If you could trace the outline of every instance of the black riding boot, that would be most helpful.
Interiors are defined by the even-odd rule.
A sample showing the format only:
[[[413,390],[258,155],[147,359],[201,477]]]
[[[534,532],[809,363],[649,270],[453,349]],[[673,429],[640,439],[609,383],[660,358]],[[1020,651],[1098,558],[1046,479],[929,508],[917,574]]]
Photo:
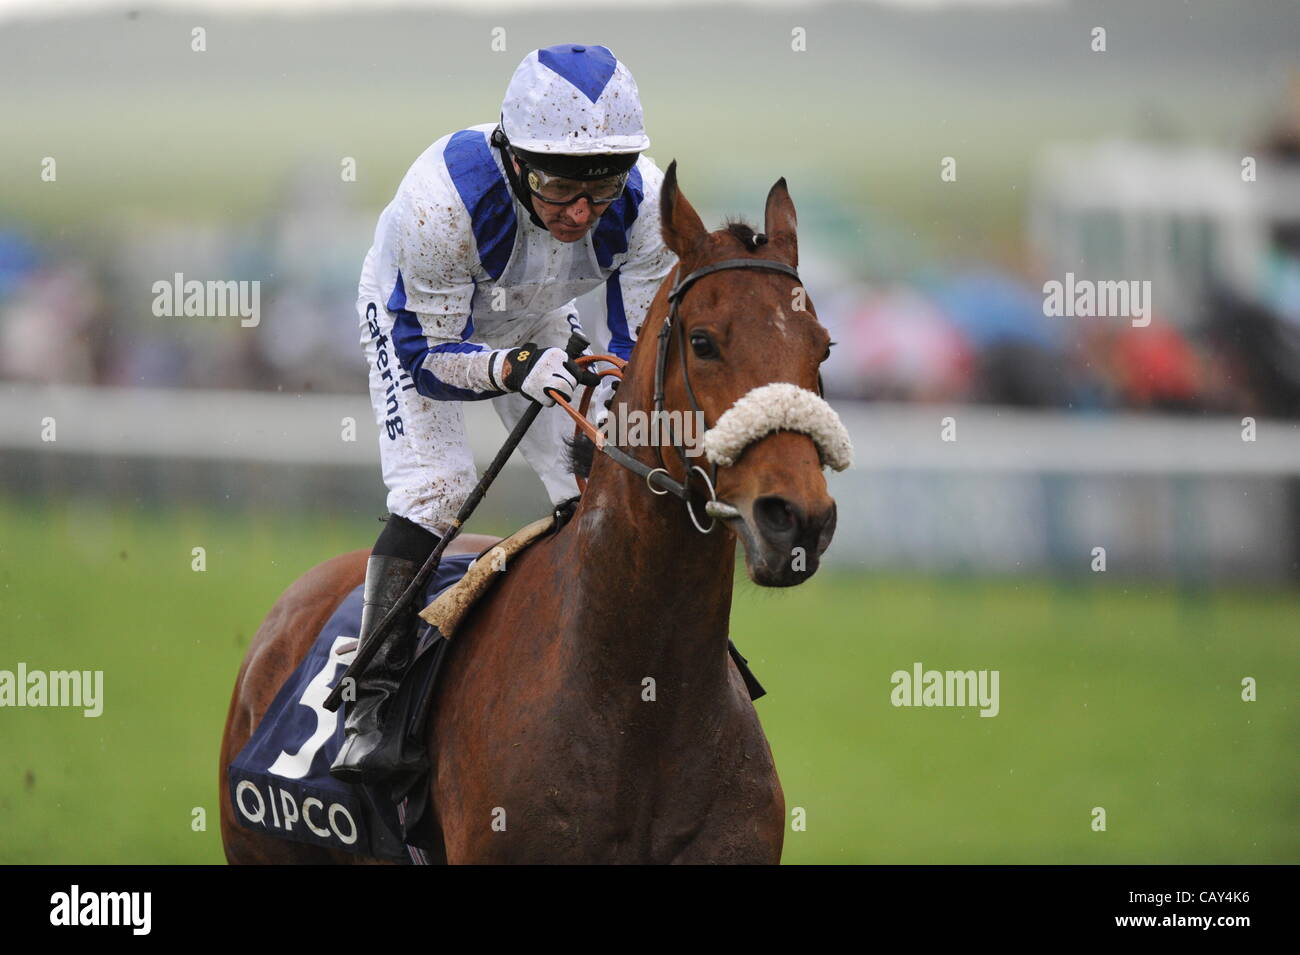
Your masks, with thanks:
[[[355,700],[346,704],[345,743],[330,769],[331,776],[349,783],[378,782],[391,773],[394,753],[388,753],[401,739],[390,739],[384,748],[385,710],[413,656],[419,608],[412,602],[389,628],[389,637],[359,678]],[[368,559],[358,653],[373,637],[373,631],[418,573],[421,564],[398,557],[373,555]]]
[[[411,604],[390,627],[388,638],[358,680],[356,699],[347,701],[344,744],[330,771],[334,777],[350,783],[379,781],[400,772],[401,732],[384,737],[384,713],[415,653],[419,600]],[[372,550],[367,566],[358,652],[374,639],[373,631],[415,577],[440,540],[435,534],[401,516],[390,515]]]

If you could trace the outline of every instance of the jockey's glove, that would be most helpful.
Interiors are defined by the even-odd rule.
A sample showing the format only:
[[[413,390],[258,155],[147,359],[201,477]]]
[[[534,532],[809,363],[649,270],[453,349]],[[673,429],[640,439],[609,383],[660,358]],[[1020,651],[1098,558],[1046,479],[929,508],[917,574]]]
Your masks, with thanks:
[[[611,412],[611,404],[615,393],[620,383],[618,376],[610,375],[599,378],[599,383],[595,386],[588,409],[588,418],[598,430],[603,430]]]
[[[505,353],[503,364],[504,375],[500,378],[507,390],[521,393],[544,407],[555,404],[555,399],[546,391],[553,390],[571,402],[581,372],[562,349],[557,347],[539,348],[535,343],[526,343]]]

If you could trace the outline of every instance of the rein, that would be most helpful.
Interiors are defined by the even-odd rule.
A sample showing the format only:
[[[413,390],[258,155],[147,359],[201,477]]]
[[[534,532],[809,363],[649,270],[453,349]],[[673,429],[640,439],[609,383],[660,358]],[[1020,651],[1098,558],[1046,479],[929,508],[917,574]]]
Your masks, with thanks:
[[[683,501],[693,525],[703,534],[711,533],[718,518],[736,517],[736,509],[716,497],[717,462],[711,460],[709,470],[690,464],[684,449],[673,437],[672,445],[684,470],[685,483],[676,481],[668,473],[661,443],[655,445],[659,466],[652,468],[606,440],[604,435],[587,420],[586,416],[592,391],[589,387],[578,408],[557,395],[556,402],[574,419],[578,431],[587,435],[599,450],[621,465],[644,479],[649,489],[657,495],[671,494]],[[686,292],[699,279],[717,272],[739,269],[757,269],[790,275],[798,282],[799,276],[796,269],[783,263],[761,259],[728,259],[700,267],[677,281],[668,295],[670,307],[658,336],[654,386],[654,412],[657,420],[663,420],[665,370],[671,337],[677,330],[683,382],[692,410],[703,421],[703,415],[689,378],[685,331],[679,317],[679,305]],[[708,485],[709,497],[703,508],[710,524],[702,526],[694,510],[689,478],[696,471]],[[605,361],[615,367],[598,372],[601,377],[612,375],[621,379],[626,362],[612,355],[582,356],[576,360],[579,365]],[[579,488],[585,492],[586,480],[578,478]]]

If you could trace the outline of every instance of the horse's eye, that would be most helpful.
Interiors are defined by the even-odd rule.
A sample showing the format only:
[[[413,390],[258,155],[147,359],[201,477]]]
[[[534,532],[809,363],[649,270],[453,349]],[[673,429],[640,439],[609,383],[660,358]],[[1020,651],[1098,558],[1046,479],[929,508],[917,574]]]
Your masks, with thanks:
[[[690,342],[696,356],[703,359],[718,358],[717,348],[707,333],[700,331],[695,331],[690,334]]]

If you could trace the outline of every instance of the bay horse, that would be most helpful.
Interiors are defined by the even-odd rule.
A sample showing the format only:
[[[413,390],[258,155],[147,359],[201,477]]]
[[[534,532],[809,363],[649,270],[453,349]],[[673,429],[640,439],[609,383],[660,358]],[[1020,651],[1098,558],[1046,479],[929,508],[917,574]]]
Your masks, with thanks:
[[[428,707],[431,811],[443,844],[434,861],[450,863],[779,863],[785,826],[785,802],[772,755],[743,679],[727,650],[737,537],[744,542],[747,573],[760,586],[790,586],[812,575],[833,534],[836,511],[822,470],[827,449],[814,436],[768,422],[768,433],[753,433],[730,451],[738,459],[714,470],[707,511],[720,519],[719,532],[700,534],[700,490],[681,502],[661,491],[700,485],[709,473],[660,447],[622,448],[636,469],[596,453],[577,509],[562,530],[521,552],[455,632]],[[818,402],[819,368],[831,344],[797,281],[796,213],[783,178],[766,199],[764,234],[737,222],[711,234],[677,185],[675,162],[668,168],[660,196],[661,234],[679,260],[650,307],[615,398],[614,412],[698,409],[712,423],[758,387],[775,383]],[[238,826],[224,772],[337,605],[363,581],[367,551],[357,551],[320,564],[292,585],[268,614],[246,655],[231,701],[221,753],[221,834],[230,863],[362,863],[371,860],[266,836]],[[496,539],[464,535],[451,550],[481,552]]]

